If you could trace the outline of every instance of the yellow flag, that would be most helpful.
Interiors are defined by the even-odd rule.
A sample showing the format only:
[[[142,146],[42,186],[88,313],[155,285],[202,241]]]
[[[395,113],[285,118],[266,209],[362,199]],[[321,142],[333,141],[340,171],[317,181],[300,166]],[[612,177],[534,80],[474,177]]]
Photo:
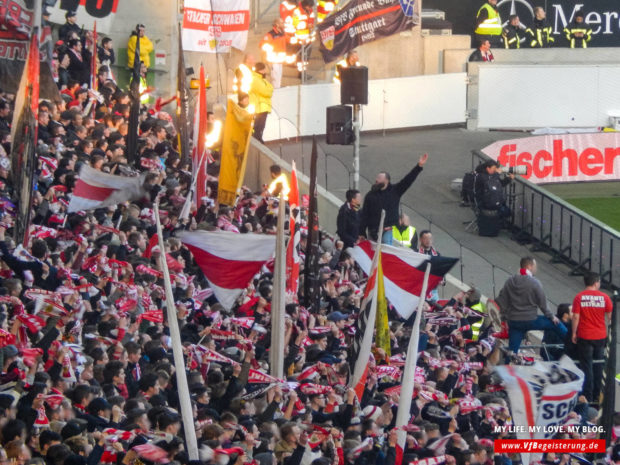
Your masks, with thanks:
[[[221,153],[221,162],[219,179],[218,198],[219,205],[235,205],[236,197],[243,183],[250,139],[252,133],[253,117],[254,116],[229,99],[227,113],[223,133],[223,141]]]
[[[391,356],[391,349],[389,325],[387,307],[387,302],[385,297],[384,278],[382,268],[382,261],[380,256],[379,258],[377,268],[377,291],[376,295],[377,303],[376,326],[376,347],[384,349],[388,357]]]

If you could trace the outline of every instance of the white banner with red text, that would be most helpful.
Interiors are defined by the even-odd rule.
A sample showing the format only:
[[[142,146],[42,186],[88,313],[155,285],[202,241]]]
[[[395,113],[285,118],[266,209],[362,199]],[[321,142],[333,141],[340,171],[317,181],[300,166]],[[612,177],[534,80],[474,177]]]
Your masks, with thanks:
[[[240,50],[244,50],[246,46],[249,27],[250,23],[249,0],[185,0],[184,5],[183,30],[183,50],[207,53],[227,53],[233,47]]]
[[[526,166],[528,175],[522,176],[535,184],[556,183],[564,183],[580,181],[611,181],[620,179],[620,133],[614,132],[603,132],[601,133],[585,133],[539,136],[500,141],[494,143],[482,149],[483,153],[497,161],[503,166]]]

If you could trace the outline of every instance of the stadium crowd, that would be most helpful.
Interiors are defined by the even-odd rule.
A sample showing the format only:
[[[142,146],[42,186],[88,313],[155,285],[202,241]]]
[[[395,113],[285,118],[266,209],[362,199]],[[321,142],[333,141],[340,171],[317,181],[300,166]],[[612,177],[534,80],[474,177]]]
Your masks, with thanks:
[[[13,96],[3,93],[1,105],[0,192],[3,214],[0,226],[0,407],[0,462],[36,465],[190,463],[185,450],[169,328],[165,316],[163,282],[158,258],[163,254],[174,276],[173,289],[202,464],[311,465],[401,465],[397,463],[395,418],[405,355],[412,327],[390,308],[391,356],[375,347],[362,399],[348,385],[352,365],[349,350],[366,279],[341,241],[322,231],[320,245],[320,304],[306,308],[291,300],[286,306],[285,381],[265,383],[256,372],[269,372],[270,320],[273,275],[267,268],[255,277],[230,311],[218,303],[191,254],[175,235],[181,230],[223,230],[241,233],[275,233],[277,203],[267,188],[255,193],[246,188],[237,208],[217,207],[218,157],[209,166],[208,193],[186,222],[178,217],[191,183],[190,167],[181,163],[173,118],[156,106],[142,106],[138,155],[126,153],[130,96],[110,78],[107,64],[99,67],[100,96],[81,86],[91,82],[64,62],[83,58],[89,34],[79,37],[69,27],[57,53],[60,68],[68,70],[68,77],[59,79],[62,100],[39,102],[36,176],[31,230],[24,246],[10,239],[18,200],[11,176],[10,131]],[[474,331],[473,326],[482,319],[477,292],[460,293],[447,302],[433,299],[425,307],[415,393],[402,463],[469,465],[506,465],[519,462],[518,455],[494,454],[492,440],[511,436],[499,427],[512,425],[506,393],[492,367],[502,361],[500,346],[488,321]],[[103,172],[126,176],[148,171],[149,195],[133,202],[96,210],[67,214],[67,208],[81,168],[84,164]],[[598,413],[582,396],[568,421],[584,425],[596,423]],[[155,245],[154,199],[159,198],[166,251]],[[385,195],[400,197],[419,173],[426,157],[416,169]],[[420,235],[422,252],[436,254],[428,236]],[[545,454],[544,463],[567,463],[568,457]],[[349,206],[355,213],[361,205],[357,192],[350,193]],[[384,173],[377,180],[378,190],[390,184]],[[372,231],[374,216],[363,218],[367,227]],[[398,210],[389,212],[395,227],[398,220]],[[308,235],[302,231],[301,248],[304,252]],[[302,225],[306,222],[307,210],[302,208]]]

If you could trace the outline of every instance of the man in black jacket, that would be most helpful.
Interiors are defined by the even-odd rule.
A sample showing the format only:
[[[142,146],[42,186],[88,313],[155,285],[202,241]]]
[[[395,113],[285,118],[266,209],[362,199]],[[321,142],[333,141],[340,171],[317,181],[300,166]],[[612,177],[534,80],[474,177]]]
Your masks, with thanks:
[[[346,202],[340,207],[337,219],[337,233],[340,239],[343,241],[345,249],[354,246],[359,236],[360,218],[361,193],[358,190],[352,189],[346,192]]]
[[[428,154],[424,154],[419,159],[417,164],[401,181],[396,184],[390,184],[390,175],[385,172],[381,172],[377,175],[375,183],[365,198],[361,214],[360,236],[374,240],[378,240],[379,234],[379,226],[381,215],[381,211],[385,209],[385,217],[382,234],[382,243],[392,245],[392,226],[398,224],[399,218],[399,206],[402,195],[406,192],[422,170],[424,165],[428,159]]]

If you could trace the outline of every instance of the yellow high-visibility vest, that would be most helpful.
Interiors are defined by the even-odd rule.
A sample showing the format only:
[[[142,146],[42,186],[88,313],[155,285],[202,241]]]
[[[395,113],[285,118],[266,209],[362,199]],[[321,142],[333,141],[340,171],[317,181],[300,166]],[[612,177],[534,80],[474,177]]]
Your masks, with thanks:
[[[412,226],[408,226],[405,230],[401,232],[395,224],[392,229],[393,240],[402,246],[407,247],[411,247],[412,243],[416,230],[416,228]]]
[[[480,14],[483,10],[487,10],[488,14],[488,18],[481,22],[475,31],[476,34],[481,35],[494,36],[498,36],[502,35],[503,29],[500,16],[498,11],[489,4],[485,3],[478,11],[477,16],[480,16]]]
[[[481,329],[484,323],[485,318],[481,318],[480,320],[471,325],[472,333],[472,338],[474,341],[478,341]],[[473,311],[474,310],[481,312],[486,313],[486,308],[479,301],[478,303],[470,307]]]

